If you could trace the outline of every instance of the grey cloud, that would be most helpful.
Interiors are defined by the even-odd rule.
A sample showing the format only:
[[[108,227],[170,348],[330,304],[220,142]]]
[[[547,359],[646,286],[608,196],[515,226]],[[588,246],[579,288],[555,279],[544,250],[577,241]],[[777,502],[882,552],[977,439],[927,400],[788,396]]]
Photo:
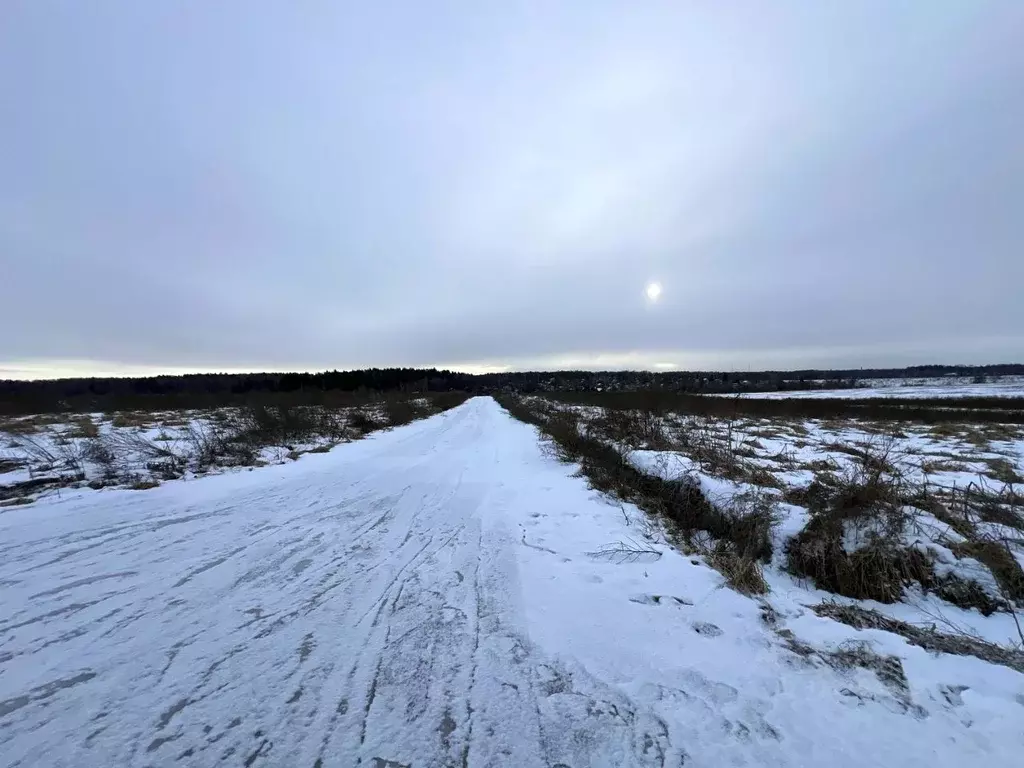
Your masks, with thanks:
[[[761,366],[906,364],[928,360],[986,362],[1024,357],[1024,305],[1017,297],[1024,274],[1024,47],[1024,7],[1000,2],[864,3],[825,6],[691,3],[436,4],[176,4],[9,3],[0,26],[0,98],[9,108],[0,126],[0,322],[0,365],[9,370],[71,370],[294,368],[439,364],[494,367]],[[650,307],[642,294],[649,279],[664,285],[663,300]]]

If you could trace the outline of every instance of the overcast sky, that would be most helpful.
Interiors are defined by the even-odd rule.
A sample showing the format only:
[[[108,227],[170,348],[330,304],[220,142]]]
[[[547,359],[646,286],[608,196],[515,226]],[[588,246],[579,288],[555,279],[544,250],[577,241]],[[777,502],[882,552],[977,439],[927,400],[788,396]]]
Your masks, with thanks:
[[[2,0],[0,21],[0,378],[169,371],[442,365],[470,370],[516,368],[767,368],[1024,361],[1024,3],[1014,0],[799,2],[337,2]],[[654,281],[663,289],[655,303],[644,292]]]

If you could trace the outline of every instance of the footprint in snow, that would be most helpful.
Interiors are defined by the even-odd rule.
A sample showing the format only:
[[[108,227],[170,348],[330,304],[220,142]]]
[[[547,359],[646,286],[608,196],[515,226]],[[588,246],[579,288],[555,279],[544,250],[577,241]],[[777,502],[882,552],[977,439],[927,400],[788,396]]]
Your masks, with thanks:
[[[665,595],[657,595],[642,594],[632,596],[628,599],[632,602],[644,605],[664,605],[693,606],[692,602],[680,597]]]
[[[961,694],[969,689],[968,686],[960,685],[940,685],[938,690],[947,703],[954,707],[963,706],[964,702]],[[1018,697],[1018,700],[1024,703],[1023,697]]]
[[[373,758],[372,768],[411,768],[410,764],[402,763],[396,761],[388,760],[378,757]]]
[[[716,625],[706,622],[694,622],[692,625],[693,630],[699,634],[708,637],[718,637],[724,634],[723,630]]]

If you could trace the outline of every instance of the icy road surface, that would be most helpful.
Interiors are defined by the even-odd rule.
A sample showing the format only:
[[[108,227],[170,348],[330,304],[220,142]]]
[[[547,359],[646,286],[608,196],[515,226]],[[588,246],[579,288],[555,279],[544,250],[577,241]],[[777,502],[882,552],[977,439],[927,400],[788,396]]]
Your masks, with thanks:
[[[149,492],[83,491],[0,514],[0,766],[456,766],[901,765],[1009,765],[1020,753],[1020,674],[959,658],[946,679],[913,678],[914,709],[863,671],[841,678],[833,671],[805,665],[770,639],[755,602],[722,588],[719,575],[672,550],[624,565],[588,553],[635,532],[618,506],[600,498],[543,451],[532,429],[512,420],[492,400],[478,398],[448,413],[284,466],[165,485]],[[903,646],[909,668],[932,669],[923,651]],[[814,616],[808,627],[840,627]],[[970,679],[972,691],[960,690],[957,674]]]

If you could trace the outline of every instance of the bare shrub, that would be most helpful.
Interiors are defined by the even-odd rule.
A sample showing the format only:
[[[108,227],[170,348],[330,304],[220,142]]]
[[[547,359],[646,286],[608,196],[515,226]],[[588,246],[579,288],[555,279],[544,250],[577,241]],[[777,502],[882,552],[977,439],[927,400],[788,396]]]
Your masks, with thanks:
[[[362,410],[357,410],[348,416],[347,423],[348,427],[358,435],[364,435],[381,428],[382,424],[371,415]]]
[[[18,446],[30,460],[36,462],[35,471],[48,472],[52,471],[69,472],[74,476],[69,480],[78,480],[84,478],[83,455],[82,449],[77,443],[65,440],[52,442],[48,445],[44,440],[30,435],[21,435],[17,440]]]
[[[895,474],[897,469],[893,466],[895,442],[890,436],[879,446],[862,447],[857,445],[842,443],[828,443],[823,446],[827,450],[846,454],[855,458],[866,474],[872,475]]]
[[[589,429],[606,440],[633,449],[644,448],[655,449],[668,447],[661,425],[660,419],[656,413],[648,410],[632,409],[628,410],[604,410],[601,415],[590,422]]]
[[[326,438],[332,441],[339,441],[345,437],[347,424],[344,411],[338,408],[323,407],[317,410],[314,415],[317,423],[316,430],[317,434]]]
[[[398,426],[410,423],[426,415],[428,410],[415,401],[407,399],[397,399],[393,398],[386,401],[384,407],[385,418],[390,426]]]
[[[55,468],[59,461],[56,452],[56,448],[52,448],[43,440],[32,437],[27,434],[23,434],[12,444],[21,450],[29,460],[35,462],[37,470],[44,471]]]
[[[449,391],[443,392],[429,393],[426,397],[430,404],[431,410],[438,412],[447,411],[460,405],[466,401],[469,397],[469,393],[458,391]]]
[[[747,475],[740,449],[740,445],[733,440],[733,422],[731,418],[720,422],[716,419],[704,417],[690,417],[676,434],[683,450],[696,461],[704,472],[737,481],[745,480]],[[719,427],[724,427],[725,435],[719,434]]]
[[[773,472],[756,462],[758,455],[754,447],[760,444],[737,429],[738,423],[731,418],[722,420],[706,417],[692,417],[680,423],[675,431],[676,448],[683,451],[697,462],[703,472],[739,482],[744,482],[761,487],[778,488],[783,487]],[[776,460],[789,460],[783,456],[777,456]]]
[[[101,476],[106,480],[111,481],[118,476],[117,455],[107,439],[97,439],[89,442],[84,449],[83,454],[85,459],[100,467]]]
[[[292,442],[306,439],[317,433],[318,426],[317,419],[312,408],[300,406],[274,405],[264,405],[256,404],[242,407],[237,412],[232,426],[234,433],[230,442],[245,443],[255,446],[286,445]]]
[[[146,469],[165,479],[173,479],[181,476],[187,467],[187,456],[174,449],[165,441],[150,440],[140,433],[124,430],[115,430],[98,442],[102,445],[101,452],[105,450],[119,459],[122,474],[127,476],[135,469],[132,465],[134,459],[142,463]],[[100,465],[107,466],[101,460]]]
[[[583,432],[583,424],[579,414],[571,410],[558,410],[550,413],[545,423],[544,430],[548,436],[557,455],[562,460],[568,462],[577,462],[589,455],[594,458],[596,445],[602,445],[596,441],[588,441]],[[617,451],[609,447],[606,459],[613,455],[619,455]]]
[[[226,453],[225,431],[223,427],[193,422],[186,429],[184,439],[190,447],[190,457],[195,466],[197,471],[204,471],[215,465],[219,457]]]
[[[607,545],[598,550],[586,554],[592,558],[608,560],[617,563],[652,562],[659,559],[663,555],[660,551],[646,544],[638,542],[632,539],[621,541]]]

